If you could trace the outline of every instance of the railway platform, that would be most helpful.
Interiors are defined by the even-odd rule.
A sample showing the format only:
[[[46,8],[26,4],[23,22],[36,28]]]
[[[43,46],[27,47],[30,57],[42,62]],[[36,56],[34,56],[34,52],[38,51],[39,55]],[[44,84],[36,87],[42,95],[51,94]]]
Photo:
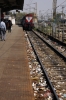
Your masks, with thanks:
[[[12,32],[10,33],[6,32],[6,39],[5,41],[1,41],[0,39],[0,100],[34,100],[33,92],[32,87],[30,76],[28,61],[27,54],[27,50],[26,46],[27,46],[25,39],[25,32],[21,29],[23,28],[16,25],[13,25],[12,30]]]

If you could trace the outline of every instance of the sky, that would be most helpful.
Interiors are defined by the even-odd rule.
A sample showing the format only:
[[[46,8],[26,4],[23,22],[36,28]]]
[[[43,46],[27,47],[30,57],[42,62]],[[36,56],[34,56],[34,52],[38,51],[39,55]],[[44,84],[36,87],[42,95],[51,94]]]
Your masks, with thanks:
[[[36,8],[36,4],[37,4],[37,13],[39,15],[39,13],[41,11],[41,12],[45,12],[48,11],[49,8],[49,11],[52,11],[52,8],[53,8],[52,4],[53,4],[53,0],[24,0],[24,7],[23,7],[23,12],[30,12],[29,8],[31,8],[31,11],[36,11],[34,8]],[[57,6],[59,6],[58,8],[57,8],[58,10],[63,10],[61,9],[62,7],[61,7],[62,5],[66,5],[66,0],[57,0]],[[60,6],[59,6],[60,5]]]

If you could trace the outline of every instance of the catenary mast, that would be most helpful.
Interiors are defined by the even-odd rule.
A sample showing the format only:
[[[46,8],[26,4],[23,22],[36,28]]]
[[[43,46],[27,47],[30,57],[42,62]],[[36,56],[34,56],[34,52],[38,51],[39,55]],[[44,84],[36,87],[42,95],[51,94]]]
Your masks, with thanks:
[[[56,16],[56,10],[57,0],[53,0],[53,20]]]

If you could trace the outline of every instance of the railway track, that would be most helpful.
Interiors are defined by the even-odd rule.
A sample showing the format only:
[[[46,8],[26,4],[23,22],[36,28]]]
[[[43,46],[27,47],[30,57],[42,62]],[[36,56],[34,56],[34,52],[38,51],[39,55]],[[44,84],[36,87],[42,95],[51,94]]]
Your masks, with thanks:
[[[38,32],[43,36],[48,38],[53,41],[57,42],[57,43],[62,45],[65,46],[66,46],[66,43],[65,43],[61,41],[60,42],[60,38],[58,39],[50,35],[46,34],[40,30],[38,28],[37,31]],[[34,30],[33,29],[33,31],[34,31]]]
[[[41,60],[38,62],[42,63],[40,65],[42,64],[42,69],[45,69],[48,75],[47,77],[49,77],[51,84],[52,84],[53,89],[50,88],[51,94],[53,94],[51,97],[50,95],[51,99],[49,97],[46,99],[45,98],[44,95],[46,91],[44,91],[38,95],[43,94],[41,95],[43,96],[38,96],[39,97],[44,97],[43,99],[46,100],[62,100],[66,100],[66,62],[63,60],[66,60],[66,59],[64,59],[57,55],[55,51],[51,51],[53,50],[47,46],[42,40],[43,39],[38,38],[37,34],[36,36],[35,33],[31,32],[28,32],[27,35],[29,35],[30,39],[31,39],[32,43],[33,44],[36,51],[38,55]],[[33,67],[31,68],[31,67],[32,65],[33,64],[28,64],[30,65],[30,69],[31,69],[32,69],[31,73],[32,72],[33,74],[33,70],[35,71],[37,70]],[[41,80],[43,78],[42,75],[43,74],[40,70],[39,73],[41,72],[41,75],[38,75],[42,77]],[[56,91],[57,95],[52,93],[52,92]],[[37,77],[36,72],[35,73],[34,71],[34,76]],[[33,81],[33,85],[35,85],[36,81],[35,80],[35,84]],[[35,91],[37,96],[37,94],[38,94],[37,91],[39,90]],[[34,64],[34,59],[33,61],[31,60],[33,62]],[[44,82],[45,84],[46,79]],[[51,85],[49,86],[50,87],[51,87]],[[48,87],[48,89],[47,92],[49,89]],[[30,59],[30,55],[29,58]],[[36,65],[38,66],[38,64]],[[38,69],[40,68],[36,68]],[[47,83],[49,83],[48,81]],[[31,51],[32,53],[32,50]],[[33,56],[33,53],[32,54]]]
[[[58,53],[62,56],[63,55],[66,60],[66,44],[54,38],[50,37],[50,36],[45,34],[41,32],[38,32],[33,30],[33,32],[37,33],[39,35],[43,37],[40,37],[44,40],[43,41],[45,40],[47,44],[48,41],[48,45],[50,42],[50,47],[52,47],[57,51],[60,51]],[[51,46],[51,45],[52,45],[53,46]]]

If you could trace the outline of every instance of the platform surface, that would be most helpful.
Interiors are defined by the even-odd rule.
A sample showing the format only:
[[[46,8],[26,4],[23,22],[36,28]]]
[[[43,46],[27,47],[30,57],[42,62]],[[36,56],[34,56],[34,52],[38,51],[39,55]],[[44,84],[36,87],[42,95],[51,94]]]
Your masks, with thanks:
[[[25,32],[21,29],[23,28],[16,25],[15,24],[12,28],[12,32],[10,33],[6,32],[6,41],[1,41],[0,39],[0,100],[34,100],[33,92],[32,87],[30,76],[28,61],[27,55],[27,51],[26,44],[27,46],[25,39]]]

